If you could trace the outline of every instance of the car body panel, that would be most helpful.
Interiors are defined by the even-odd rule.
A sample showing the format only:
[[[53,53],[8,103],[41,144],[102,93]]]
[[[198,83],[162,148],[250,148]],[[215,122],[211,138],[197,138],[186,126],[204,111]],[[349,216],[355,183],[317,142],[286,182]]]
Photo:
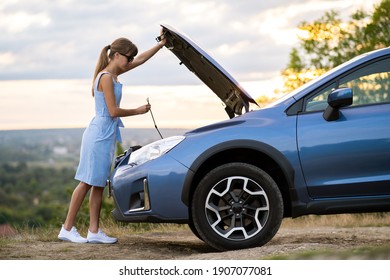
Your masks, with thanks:
[[[323,119],[321,113],[305,114],[298,116],[298,145],[302,167],[311,198],[344,197],[378,195],[390,195],[390,103],[374,106],[352,107],[341,110],[341,117],[336,122],[328,122]]]

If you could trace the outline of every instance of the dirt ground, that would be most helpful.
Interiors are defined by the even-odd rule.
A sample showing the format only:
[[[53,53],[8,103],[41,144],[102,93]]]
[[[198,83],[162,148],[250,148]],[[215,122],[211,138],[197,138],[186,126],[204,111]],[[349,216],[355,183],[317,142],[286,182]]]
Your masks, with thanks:
[[[366,259],[390,259],[390,227],[372,227],[338,228],[329,227],[311,228],[286,228],[282,227],[274,238],[269,243],[262,247],[226,252],[218,252],[211,248],[196,237],[188,230],[182,230],[175,232],[132,234],[122,236],[117,244],[110,245],[92,244],[76,244],[54,240],[50,241],[20,240],[16,237],[6,240],[0,240],[0,259],[16,260],[14,259],[59,260],[71,259],[78,260],[88,259],[125,260],[150,260],[173,259],[187,260],[191,259],[200,260],[224,259],[229,260],[263,259],[278,256],[291,256],[310,251],[319,252],[335,252],[334,256],[317,254],[315,258],[341,259],[350,257],[345,257],[338,252],[360,250],[364,247],[373,247],[382,248],[381,254],[372,257],[364,253],[355,255],[351,258]]]

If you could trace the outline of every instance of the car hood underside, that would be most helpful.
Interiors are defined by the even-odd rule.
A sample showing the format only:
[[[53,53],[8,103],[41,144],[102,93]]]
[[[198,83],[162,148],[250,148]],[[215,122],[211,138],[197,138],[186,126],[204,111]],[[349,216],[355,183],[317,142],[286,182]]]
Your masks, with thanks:
[[[167,41],[165,46],[177,56],[181,62],[180,64],[183,64],[211,89],[223,102],[226,106],[225,109],[231,119],[236,115],[241,115],[244,107],[246,112],[249,110],[249,103],[257,104],[255,100],[248,94],[232,76],[221,66],[193,41],[190,38],[169,25],[161,25]]]

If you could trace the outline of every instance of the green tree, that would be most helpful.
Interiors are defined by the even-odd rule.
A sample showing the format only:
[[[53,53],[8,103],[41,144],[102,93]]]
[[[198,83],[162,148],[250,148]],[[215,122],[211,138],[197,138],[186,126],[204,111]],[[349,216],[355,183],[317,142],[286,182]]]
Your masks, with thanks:
[[[326,12],[324,16],[312,23],[303,22],[297,27],[300,29],[299,46],[291,50],[289,63],[286,68],[281,73],[284,80],[284,85],[282,92],[289,92],[342,63],[360,54],[377,49],[390,46],[390,0],[382,0],[378,5],[374,7],[372,14],[359,10],[352,14],[350,18],[347,22],[343,22],[339,17],[339,13],[335,11]]]
[[[124,153],[124,149],[121,143],[120,142],[116,142],[116,156],[120,155]]]

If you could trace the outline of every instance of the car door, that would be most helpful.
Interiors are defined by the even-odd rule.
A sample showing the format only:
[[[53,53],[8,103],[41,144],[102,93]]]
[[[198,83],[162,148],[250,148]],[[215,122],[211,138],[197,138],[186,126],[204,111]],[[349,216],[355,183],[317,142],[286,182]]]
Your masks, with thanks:
[[[337,78],[309,96],[304,102],[304,110],[297,118],[297,142],[301,165],[309,194],[313,198],[357,197],[362,196],[373,196],[390,194],[390,58],[385,58],[364,65]],[[350,87],[353,91],[353,102],[351,106],[340,109],[340,115],[338,119],[333,121],[326,121],[323,117],[323,112],[327,105],[326,98],[334,88]]]

